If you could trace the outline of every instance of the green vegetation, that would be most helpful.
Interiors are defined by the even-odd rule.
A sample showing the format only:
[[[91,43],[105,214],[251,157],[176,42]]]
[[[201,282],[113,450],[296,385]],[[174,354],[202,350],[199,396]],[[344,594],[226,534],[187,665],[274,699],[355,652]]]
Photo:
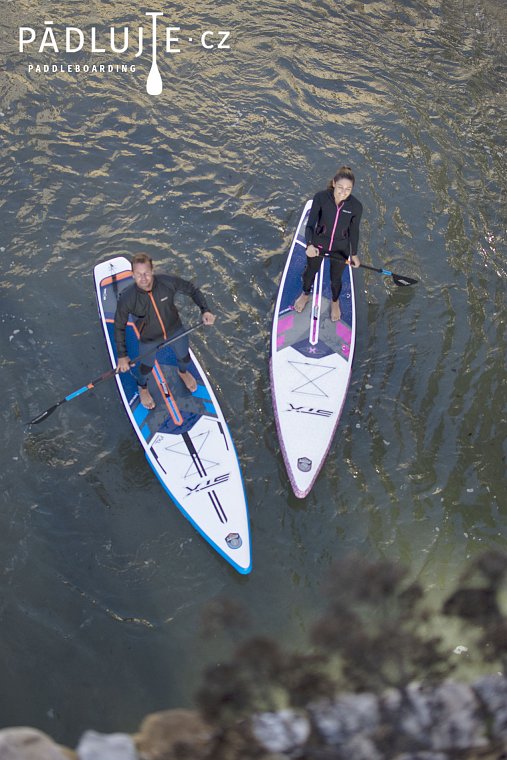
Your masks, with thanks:
[[[489,552],[475,561],[460,580],[459,586],[445,601],[441,610],[429,610],[421,584],[409,580],[407,570],[387,561],[369,562],[356,554],[336,563],[332,568],[325,585],[325,611],[311,632],[308,648],[304,653],[287,652],[275,642],[263,637],[252,638],[238,646],[230,662],[211,667],[207,670],[197,699],[204,717],[217,727],[217,757],[256,757],[253,742],[241,738],[240,722],[257,712],[302,707],[320,698],[330,698],[342,692],[370,692],[378,695],[391,686],[404,695],[411,681],[433,686],[448,677],[454,669],[451,653],[435,630],[440,615],[458,617],[478,631],[477,648],[482,664],[500,663],[504,670],[507,663],[507,615],[502,611],[507,575],[507,554]],[[207,624],[215,629],[227,628],[227,620],[245,620],[245,613],[222,600],[208,610]]]

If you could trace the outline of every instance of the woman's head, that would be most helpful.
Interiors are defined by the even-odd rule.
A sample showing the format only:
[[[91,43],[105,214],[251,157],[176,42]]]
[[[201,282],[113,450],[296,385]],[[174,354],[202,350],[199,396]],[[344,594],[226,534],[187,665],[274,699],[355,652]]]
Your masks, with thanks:
[[[335,200],[338,203],[344,201],[352,192],[355,181],[354,175],[350,167],[343,166],[338,169],[333,178],[328,185],[328,189],[332,190],[334,194]]]

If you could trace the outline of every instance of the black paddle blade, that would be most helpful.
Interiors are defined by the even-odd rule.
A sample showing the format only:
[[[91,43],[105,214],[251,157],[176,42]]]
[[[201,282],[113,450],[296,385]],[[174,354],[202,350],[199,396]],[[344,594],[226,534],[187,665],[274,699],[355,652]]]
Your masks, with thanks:
[[[26,426],[31,425],[38,424],[46,419],[55,411],[59,404],[56,404],[38,415],[31,420],[25,423]]]
[[[400,275],[393,273],[392,276],[394,283],[399,286],[409,286],[417,284],[418,280],[405,276]]]

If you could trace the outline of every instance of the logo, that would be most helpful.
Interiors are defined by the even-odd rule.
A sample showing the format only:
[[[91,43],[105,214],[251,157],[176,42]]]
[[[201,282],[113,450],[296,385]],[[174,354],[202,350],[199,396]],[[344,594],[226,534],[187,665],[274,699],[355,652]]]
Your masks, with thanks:
[[[202,481],[195,486],[186,486],[187,492],[187,497],[193,494],[198,493],[203,491],[214,487],[229,480],[230,474],[229,473],[217,476],[213,479],[209,478],[206,480]]]
[[[292,412],[296,412],[302,414],[308,414],[327,418],[333,415],[332,411],[314,408],[303,406],[296,406],[289,402],[289,408],[285,411]]]
[[[303,472],[308,472],[311,470],[312,466],[312,462],[309,458],[305,457],[302,457],[298,459],[297,464],[298,469]]]
[[[228,546],[232,549],[236,549],[242,547],[242,539],[238,533],[231,533],[226,536],[225,540]]]
[[[136,28],[125,26],[119,28],[114,26],[104,29],[93,26],[85,29],[74,26],[67,26],[60,28],[51,20],[45,21],[43,30],[27,26],[19,27],[18,48],[20,53],[36,54],[53,57],[49,62],[27,62],[27,72],[36,75],[62,72],[84,74],[136,73],[136,65],[133,61],[142,55],[146,46],[151,55],[151,64],[146,81],[146,90],[149,95],[155,96],[161,94],[163,87],[162,77],[158,66],[159,42],[163,42],[162,52],[170,55],[183,53],[184,47],[197,46],[205,52],[216,50],[230,50],[230,31],[214,29],[201,29],[196,35],[190,36],[185,35],[183,28],[178,25],[163,26],[157,20],[165,13],[148,11],[144,14],[151,18],[150,30],[146,34],[143,25]],[[91,63],[55,62],[54,57],[64,53],[69,56],[88,54],[92,57]],[[123,62],[108,63],[92,61],[94,56],[105,54],[123,58]],[[145,41],[149,33],[151,38]]]

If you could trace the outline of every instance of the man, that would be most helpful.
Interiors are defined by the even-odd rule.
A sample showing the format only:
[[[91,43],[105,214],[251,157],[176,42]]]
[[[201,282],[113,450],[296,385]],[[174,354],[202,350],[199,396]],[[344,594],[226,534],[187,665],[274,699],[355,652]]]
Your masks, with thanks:
[[[153,353],[143,357],[142,363],[132,369],[137,381],[141,404],[150,410],[156,406],[147,386],[148,377],[154,365],[156,354],[155,348],[162,340],[174,336],[183,331],[183,326],[174,302],[175,294],[180,293],[190,296],[201,310],[203,323],[210,326],[215,322],[215,316],[210,312],[203,293],[190,282],[176,276],[154,274],[152,258],[145,254],[136,254],[132,259],[132,273],[134,282],[121,293],[118,301],[114,324],[114,334],[118,358],[118,372],[130,371],[130,359],[127,353],[125,333],[130,314],[137,318],[136,326],[140,336],[140,354],[144,353],[153,346]],[[188,335],[170,343],[178,362],[178,374],[188,390],[192,393],[197,389],[196,379],[188,370],[190,362]]]
[[[302,312],[309,300],[312,286],[315,276],[323,263],[322,254],[330,254],[330,268],[332,297],[331,308],[331,320],[335,322],[341,318],[339,299],[341,288],[342,275],[348,259],[353,267],[360,267],[360,260],[357,254],[359,239],[359,228],[363,209],[361,203],[352,193],[355,182],[355,177],[350,167],[342,166],[338,170],[326,189],[317,193],[314,197],[305,231],[306,249],[306,265],[303,273],[302,292],[295,301],[294,308],[297,312]]]

